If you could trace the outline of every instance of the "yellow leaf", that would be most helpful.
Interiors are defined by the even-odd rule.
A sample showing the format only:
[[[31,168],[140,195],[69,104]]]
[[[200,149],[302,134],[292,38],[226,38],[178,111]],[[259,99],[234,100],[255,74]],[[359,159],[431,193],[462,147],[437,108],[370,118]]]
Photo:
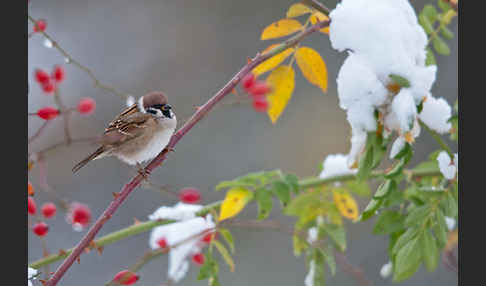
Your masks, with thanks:
[[[301,3],[297,3],[290,6],[286,14],[287,19],[288,18],[292,18],[300,16],[312,12],[312,9]]]
[[[282,19],[278,21],[271,24],[264,29],[261,35],[261,40],[265,40],[270,39],[277,38],[289,35],[294,33],[302,29],[303,27],[299,21],[292,19]]]
[[[219,221],[236,216],[245,206],[251,199],[253,194],[249,190],[240,187],[230,188],[226,194],[226,196],[221,206],[220,211]]]
[[[295,55],[296,61],[302,72],[305,78],[311,83],[318,86],[325,94],[327,91],[327,86],[328,80],[327,69],[325,63],[318,52],[308,47],[301,47],[296,51]]]
[[[282,52],[270,58],[253,69],[253,73],[257,76],[262,74],[276,67],[277,66],[293,53],[295,49],[293,48],[288,48]],[[263,53],[264,53],[279,45],[280,44],[273,44],[264,50]]]
[[[349,194],[336,191],[333,192],[333,197],[335,204],[342,216],[348,218],[348,219],[357,220],[359,215],[358,213],[358,209],[357,204],[353,197]]]
[[[270,104],[269,108],[267,112],[272,122],[275,123],[285,108],[287,104],[291,97],[292,93],[294,89],[295,83],[294,79],[295,75],[294,71],[291,66],[284,65],[278,67],[271,72],[266,81],[272,87],[272,91],[267,98]]]
[[[318,22],[327,21],[330,19],[326,16],[326,15],[318,11],[316,11],[310,16],[310,20],[313,26],[314,25]],[[329,26],[328,26],[319,30],[320,32],[325,34],[329,34]]]

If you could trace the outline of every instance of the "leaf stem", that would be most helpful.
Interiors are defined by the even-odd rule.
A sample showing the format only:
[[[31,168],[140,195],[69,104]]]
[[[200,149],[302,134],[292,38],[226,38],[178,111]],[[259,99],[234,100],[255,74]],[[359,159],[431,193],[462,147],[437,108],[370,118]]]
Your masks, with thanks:
[[[429,132],[430,134],[434,139],[441,147],[443,149],[448,153],[448,154],[452,161],[454,157],[454,156],[452,151],[449,146],[445,143],[438,133],[431,129],[425,124],[420,120],[419,121],[420,126]]]

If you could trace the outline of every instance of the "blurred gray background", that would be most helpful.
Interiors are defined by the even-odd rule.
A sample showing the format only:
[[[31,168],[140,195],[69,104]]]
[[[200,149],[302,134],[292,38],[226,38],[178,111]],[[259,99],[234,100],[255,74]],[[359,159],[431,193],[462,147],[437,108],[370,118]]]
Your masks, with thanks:
[[[285,16],[286,10],[294,1],[181,0],[177,1],[133,0],[31,1],[29,12],[34,18],[48,19],[47,31],[72,56],[91,69],[100,80],[136,97],[153,90],[161,90],[167,93],[181,125],[194,111],[194,107],[203,103],[216,92],[254,55],[276,41],[260,41],[259,36],[265,26]],[[202,190],[204,204],[223,198],[224,194],[215,192],[214,187],[217,183],[249,172],[279,168],[302,177],[317,175],[321,163],[328,154],[349,152],[350,129],[343,110],[339,109],[335,79],[346,54],[332,50],[327,36],[315,33],[303,42],[321,53],[327,65],[329,76],[329,91],[327,96],[306,81],[300,72],[296,72],[296,86],[291,101],[276,125],[272,125],[266,115],[254,112],[250,104],[230,104],[236,101],[230,95],[183,139],[161,168],[156,169],[151,177],[152,182],[161,185],[168,184],[173,192],[190,185]],[[307,271],[303,257],[293,257],[291,237],[277,232],[232,228],[236,243],[236,272],[232,274],[221,260],[220,279],[222,285],[303,285]],[[44,47],[42,37],[36,34],[29,42],[28,65],[30,90],[28,110],[34,112],[44,105],[55,105],[52,97],[44,95],[33,79],[34,68],[42,68],[50,71],[55,64],[63,64],[66,70],[66,80],[60,86],[61,95],[67,106],[75,106],[81,97],[96,98],[97,108],[94,114],[87,117],[74,114],[71,121],[71,129],[74,139],[99,135],[107,123],[125,107],[125,102],[102,89],[94,88],[91,79],[76,67],[66,64],[58,51]],[[118,191],[135,174],[135,170],[113,158],[92,162],[73,176],[71,167],[94,149],[90,144],[82,143],[48,153],[48,182],[58,197],[89,204],[93,211],[93,219],[97,218],[112,199],[112,192]],[[82,255],[80,264],[74,263],[59,285],[103,285],[118,271],[131,265],[147,250],[149,233],[145,233],[105,247],[102,257],[94,252]],[[348,240],[347,259],[355,266],[361,268],[373,285],[392,285],[391,279],[382,279],[379,274],[381,266],[387,262],[387,237],[371,235],[374,220],[364,223],[354,224],[347,222]],[[131,224],[134,218],[143,220],[160,205],[172,205],[178,198],[146,188],[138,188],[99,233],[98,237]],[[448,57],[437,56],[439,69],[433,90],[434,96],[444,96],[452,105],[457,95],[457,36],[450,43],[452,54]],[[51,230],[47,237],[47,246],[53,252],[74,246],[86,232],[74,232],[64,219],[64,211],[59,211],[55,219],[47,220]],[[427,273],[422,266],[413,277],[400,285],[457,285],[457,276],[441,264],[435,272]],[[167,256],[154,260],[140,271],[141,279],[137,285],[162,285],[166,280]],[[33,152],[63,140],[62,120],[57,119],[32,146]],[[414,164],[438,146],[424,131],[416,143]],[[32,261],[42,256],[41,241],[29,231],[28,260]],[[356,285],[356,281],[339,267],[337,274],[327,279],[328,285]],[[36,199],[39,206],[52,198],[39,190],[39,169],[35,166],[28,176],[37,190]],[[190,273],[177,285],[206,285],[208,281],[196,281],[198,267],[191,265]],[[280,215],[280,208],[276,202],[271,218],[292,225],[294,220]],[[41,126],[42,120],[32,116],[28,124],[29,137]],[[241,217],[256,218],[256,206],[250,205]],[[412,1],[417,12],[421,9],[426,1]],[[360,211],[365,207],[367,200],[359,200]],[[337,1],[323,1],[332,9]],[[451,26],[457,32],[457,18]]]

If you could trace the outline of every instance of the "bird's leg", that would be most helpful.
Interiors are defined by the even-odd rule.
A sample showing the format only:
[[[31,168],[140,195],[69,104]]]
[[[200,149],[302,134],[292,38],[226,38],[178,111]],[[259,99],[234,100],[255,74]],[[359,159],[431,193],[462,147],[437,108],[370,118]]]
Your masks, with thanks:
[[[145,169],[141,164],[137,162],[136,164],[137,166],[137,170],[138,168],[137,172],[141,175],[142,175],[145,180],[148,180],[148,176],[149,176],[151,172],[150,171]]]

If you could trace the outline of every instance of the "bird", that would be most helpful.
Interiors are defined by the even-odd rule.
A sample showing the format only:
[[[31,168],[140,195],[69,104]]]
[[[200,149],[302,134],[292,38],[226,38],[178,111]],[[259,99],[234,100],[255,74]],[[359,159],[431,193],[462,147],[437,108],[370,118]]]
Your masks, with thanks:
[[[141,172],[141,164],[146,161],[155,158],[168,144],[175,130],[177,123],[176,116],[168,102],[167,96],[163,92],[157,91],[152,91],[142,96],[134,103],[121,112],[114,120],[110,122],[100,139],[100,147],[95,151],[73,167],[72,172],[74,173],[91,161],[105,157],[113,156],[130,165],[137,165]]]

